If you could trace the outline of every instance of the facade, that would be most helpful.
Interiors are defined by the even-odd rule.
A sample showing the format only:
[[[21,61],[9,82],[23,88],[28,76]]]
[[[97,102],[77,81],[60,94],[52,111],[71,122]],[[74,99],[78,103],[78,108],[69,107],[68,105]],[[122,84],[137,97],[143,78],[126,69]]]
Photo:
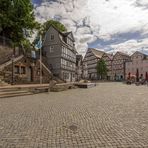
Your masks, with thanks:
[[[82,71],[83,63],[82,65],[83,56],[81,55],[76,55],[76,80],[78,81],[82,79]]]
[[[97,63],[102,57],[104,53],[103,51],[100,51],[96,49],[91,48],[90,47],[87,51],[85,56],[83,60],[83,78],[88,79],[98,79],[97,71],[96,66],[97,68]]]
[[[112,65],[113,55],[112,54],[104,53],[102,57],[102,58],[105,62],[107,67],[108,72],[107,70],[107,75],[106,79],[108,80],[112,80]]]
[[[40,61],[38,60],[33,59],[29,57],[26,57],[22,55],[19,56],[14,58],[14,59],[7,62],[1,65],[0,66],[0,76],[3,77],[3,80],[8,83],[11,84],[25,84],[23,83],[29,84],[40,83]],[[52,75],[51,73],[42,62],[42,82],[45,83],[49,83],[52,77]]]
[[[111,79],[114,80],[121,81],[125,79],[126,78],[125,69],[125,63],[128,61],[130,61],[130,56],[121,52],[117,52],[114,56],[112,62],[112,74]]]
[[[68,82],[75,81],[76,77],[76,51],[74,43],[75,42],[74,39],[72,32],[63,33],[61,32],[51,25],[48,30],[46,34],[46,35],[43,46],[43,56],[45,57],[48,64],[48,67],[52,72],[54,76],[58,77],[66,82]]]
[[[140,52],[136,51],[131,57],[131,60],[128,62],[126,62],[126,79],[129,75],[133,75],[137,76],[137,70],[138,72],[139,77],[141,77],[145,79],[146,79],[146,75],[148,74],[148,55],[144,54]]]

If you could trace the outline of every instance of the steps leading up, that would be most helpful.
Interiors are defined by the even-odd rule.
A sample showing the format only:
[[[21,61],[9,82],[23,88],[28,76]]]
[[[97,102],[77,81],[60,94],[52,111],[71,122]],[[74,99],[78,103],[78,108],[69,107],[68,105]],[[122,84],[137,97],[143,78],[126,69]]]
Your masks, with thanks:
[[[23,90],[19,88],[1,88],[0,91],[0,98],[4,98],[13,97],[19,96],[32,95],[33,93],[26,90]]]
[[[20,96],[31,95],[39,93],[43,93],[48,92],[49,88],[49,84],[44,84],[42,85],[38,84],[34,85],[36,84],[32,85],[31,84],[29,85],[15,85],[11,86],[10,84],[10,86],[6,86],[0,87],[0,98],[4,98],[13,97]]]
[[[34,93],[29,92],[25,91],[27,92],[21,92],[13,93],[15,92],[11,93],[6,93],[0,94],[0,98],[5,98],[14,97],[21,96],[32,95]]]

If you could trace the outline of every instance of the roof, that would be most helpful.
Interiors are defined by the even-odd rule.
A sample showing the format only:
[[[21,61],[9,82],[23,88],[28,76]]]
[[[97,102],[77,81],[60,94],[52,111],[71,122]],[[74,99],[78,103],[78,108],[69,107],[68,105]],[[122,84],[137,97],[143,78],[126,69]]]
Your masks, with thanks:
[[[129,55],[119,51],[117,52],[116,53],[113,58],[116,57],[117,54],[119,54],[123,57],[127,57],[130,58],[130,56]]]
[[[51,24],[49,27],[49,28],[52,27],[60,33],[58,34],[60,34],[65,37],[68,37],[68,35],[72,34],[73,41],[75,41],[73,35],[72,31],[68,32],[63,32],[61,31],[53,25]]]
[[[141,51],[137,51],[133,53],[132,56],[137,53],[143,54],[144,56],[148,56],[148,53],[146,52]]]
[[[101,58],[105,52],[103,52],[103,51],[92,48],[89,48],[92,52],[97,58]]]
[[[126,56],[131,57],[129,55],[119,51],[115,54],[117,54],[118,53],[123,56]]]
[[[134,52],[131,56],[132,57],[137,53],[141,54],[145,57],[142,58],[147,60],[148,59],[148,55],[147,52],[139,51]]]
[[[105,55],[109,57],[110,59],[111,60],[112,60],[114,56],[112,55],[114,54],[104,53],[103,56]]]

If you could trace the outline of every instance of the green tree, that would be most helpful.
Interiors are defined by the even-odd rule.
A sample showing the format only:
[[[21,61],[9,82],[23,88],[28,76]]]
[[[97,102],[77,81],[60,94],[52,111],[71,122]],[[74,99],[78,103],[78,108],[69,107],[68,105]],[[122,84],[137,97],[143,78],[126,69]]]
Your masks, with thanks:
[[[33,8],[31,0],[0,0],[0,35],[4,36],[12,40],[13,44],[16,46],[27,42],[29,41],[23,41],[27,39],[26,38],[25,31],[29,32],[29,34],[31,34],[34,28],[38,28],[39,27],[39,23],[36,22],[35,19],[33,11]]]
[[[107,67],[105,61],[102,59],[100,59],[97,63],[97,68],[96,66],[98,77],[99,75],[99,80],[101,78],[102,79],[106,77],[107,75],[107,70],[108,72]]]
[[[49,20],[45,22],[41,27],[41,31],[40,31],[43,37],[45,36],[45,34],[48,30],[51,25],[52,25],[60,31],[62,32],[67,31],[66,27],[61,23],[57,21],[53,20]]]

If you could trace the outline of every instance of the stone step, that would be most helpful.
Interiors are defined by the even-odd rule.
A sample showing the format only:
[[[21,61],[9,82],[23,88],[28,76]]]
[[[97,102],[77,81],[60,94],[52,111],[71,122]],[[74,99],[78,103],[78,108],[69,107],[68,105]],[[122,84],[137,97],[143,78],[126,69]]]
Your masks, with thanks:
[[[1,90],[0,95],[7,94],[15,94],[18,93],[16,94],[25,93],[29,91],[21,90],[11,90],[7,91],[2,91]]]
[[[33,95],[33,93],[29,92],[24,92],[20,93],[10,93],[6,94],[8,93],[0,94],[0,98],[4,98],[15,97],[20,96]]]
[[[1,87],[0,88],[0,98],[12,97],[19,96],[30,95],[40,93],[44,93],[49,91],[49,86],[47,85],[42,85],[42,87],[39,83],[39,85],[16,85],[10,86],[12,85]]]
[[[19,88],[14,88],[16,87],[12,88],[1,87],[0,90],[0,94],[2,92],[6,92],[19,91],[22,89],[18,87]]]

